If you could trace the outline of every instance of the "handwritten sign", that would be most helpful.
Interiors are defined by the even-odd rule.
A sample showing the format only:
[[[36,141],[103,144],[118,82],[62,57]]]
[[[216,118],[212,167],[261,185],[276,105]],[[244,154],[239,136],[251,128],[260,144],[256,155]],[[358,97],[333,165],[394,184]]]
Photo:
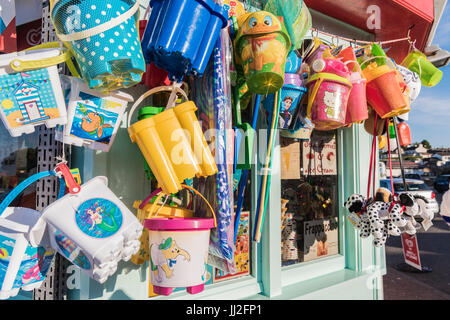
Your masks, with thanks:
[[[281,180],[290,179],[300,179],[300,142],[295,142],[281,148]]]
[[[417,269],[422,270],[419,251],[418,246],[417,238],[416,235],[410,235],[406,233],[402,233],[401,236],[403,251],[405,262],[407,264]]]
[[[328,137],[320,136],[312,136],[310,140],[302,142],[303,166],[303,175],[337,175],[337,162],[336,139],[334,135],[332,139]]]

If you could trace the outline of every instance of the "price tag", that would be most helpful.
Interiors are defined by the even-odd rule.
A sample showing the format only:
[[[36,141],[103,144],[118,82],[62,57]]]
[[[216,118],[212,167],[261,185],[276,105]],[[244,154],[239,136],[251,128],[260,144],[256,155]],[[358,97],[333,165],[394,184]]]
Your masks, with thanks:
[[[361,219],[358,214],[354,213],[350,213],[347,217],[352,224],[356,227],[359,223]]]
[[[424,231],[427,231],[433,224],[431,220],[425,219],[424,219],[421,224],[422,224],[422,226],[424,229]]]

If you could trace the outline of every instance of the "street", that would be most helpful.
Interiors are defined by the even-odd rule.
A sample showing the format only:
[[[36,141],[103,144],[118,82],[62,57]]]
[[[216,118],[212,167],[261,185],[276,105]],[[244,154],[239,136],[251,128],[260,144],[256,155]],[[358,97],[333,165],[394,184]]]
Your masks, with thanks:
[[[402,271],[401,265],[404,261],[401,241],[401,237],[389,237],[386,246],[386,255],[387,273],[383,278],[385,300],[450,300],[450,229],[438,213],[433,220],[433,226],[425,232],[421,229],[417,234],[421,263],[423,267],[431,268],[431,272],[409,271]],[[439,203],[443,194],[435,194]]]

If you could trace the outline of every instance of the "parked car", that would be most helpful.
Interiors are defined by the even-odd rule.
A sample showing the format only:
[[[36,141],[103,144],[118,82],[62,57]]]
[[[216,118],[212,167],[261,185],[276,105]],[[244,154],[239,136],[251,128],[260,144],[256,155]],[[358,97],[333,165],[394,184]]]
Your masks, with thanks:
[[[434,182],[434,187],[437,192],[442,193],[448,190],[449,188],[450,173],[445,175],[441,175],[436,178]]]
[[[420,174],[412,173],[414,174],[409,173],[411,174],[405,174],[405,178],[408,179],[424,180],[423,179],[423,178]]]
[[[400,194],[406,192],[423,196],[428,200],[428,205],[427,203],[428,208],[432,210],[435,214],[439,212],[439,205],[436,199],[436,196],[434,192],[423,180],[411,179],[406,179],[407,191],[405,191],[403,180],[404,179],[398,178],[393,179],[395,193]],[[380,186],[389,189],[392,193],[391,183],[390,179],[381,179],[380,182]]]

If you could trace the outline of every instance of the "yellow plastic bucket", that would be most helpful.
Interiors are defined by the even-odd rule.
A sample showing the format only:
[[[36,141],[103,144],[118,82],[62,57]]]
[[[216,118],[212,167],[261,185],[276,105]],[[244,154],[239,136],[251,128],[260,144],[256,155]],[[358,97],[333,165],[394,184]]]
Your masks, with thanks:
[[[182,189],[181,184],[184,180],[199,176],[208,176],[217,172],[217,168],[213,157],[207,145],[195,114],[196,107],[194,103],[188,100],[186,93],[177,86],[161,86],[147,92],[138,99],[130,111],[128,122],[128,131],[132,142],[136,142],[155,176],[164,193],[173,194]],[[186,102],[175,107],[171,105],[176,100],[169,97],[168,108],[164,111],[151,117],[139,121],[131,125],[131,117],[136,108],[149,96],[160,91],[170,91],[182,94]]]

